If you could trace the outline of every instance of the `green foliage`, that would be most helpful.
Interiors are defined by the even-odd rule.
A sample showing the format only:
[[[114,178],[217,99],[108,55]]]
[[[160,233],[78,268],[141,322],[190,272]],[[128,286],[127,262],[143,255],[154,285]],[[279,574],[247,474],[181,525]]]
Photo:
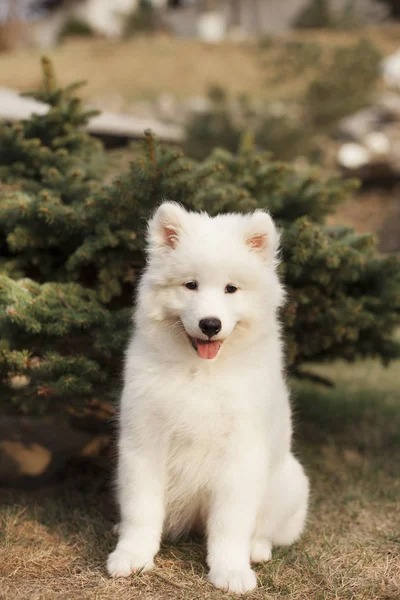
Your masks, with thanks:
[[[379,67],[381,59],[381,55],[374,45],[364,39],[354,46],[338,48],[324,71],[316,76],[310,84],[305,96],[304,103],[309,118],[314,124],[326,126],[332,124],[340,118],[369,104],[379,76]]]
[[[270,151],[276,159],[290,161],[302,155],[311,161],[319,160],[323,151],[321,137],[331,133],[333,127],[339,119],[367,105],[372,101],[379,79],[381,55],[371,42],[362,40],[353,45],[324,50],[319,43],[289,40],[268,49],[261,48],[261,60],[269,74],[265,85],[270,88],[285,84],[292,89],[293,81],[301,74],[304,81],[308,82],[304,88],[281,102],[272,101],[263,103],[257,103],[244,96],[233,98],[219,88],[212,88],[209,93],[210,106],[206,111],[192,114],[186,126],[185,151],[189,156],[197,160],[204,160],[216,146],[235,152],[239,150],[243,136],[249,133],[253,136],[257,149]],[[282,95],[288,94],[283,90]]]
[[[321,68],[321,60],[323,56],[322,46],[316,42],[297,40],[288,40],[277,46],[280,50],[278,56],[273,54],[271,59],[264,58],[263,63],[272,70],[272,77],[269,78],[267,84],[269,86],[278,84],[283,81],[290,81],[299,76],[300,73],[303,78],[311,70],[314,72],[316,68]]]
[[[161,23],[157,12],[150,0],[140,0],[138,7],[135,7],[130,15],[126,18],[125,22],[124,31],[125,37],[130,37],[139,33],[153,33],[161,28]]]
[[[266,113],[259,121],[255,134],[255,140],[256,144],[259,149],[271,151],[273,155],[276,159],[288,161],[292,160],[300,156],[312,157],[317,155],[319,151],[314,141],[314,133],[307,124],[296,119],[288,117],[286,114],[270,114]]]
[[[330,4],[329,0],[309,0],[309,2],[304,9],[302,9],[296,18],[294,23],[294,27],[299,28],[328,28],[334,26],[334,21],[329,4]]]
[[[0,190],[0,338],[0,362],[3,405],[25,411],[45,411],[78,406],[91,399],[108,400],[115,398],[122,361],[122,352],[129,332],[132,300],[137,277],[144,264],[145,220],[164,197],[180,202],[188,209],[206,210],[213,214],[230,211],[250,211],[257,207],[269,209],[283,230],[282,273],[290,297],[282,315],[287,343],[287,365],[293,374],[310,361],[329,361],[338,357],[350,360],[365,356],[380,356],[385,362],[400,354],[399,344],[392,339],[392,331],[400,322],[400,269],[397,259],[377,257],[372,236],[359,236],[345,228],[329,229],[323,225],[325,217],[350,193],[355,184],[334,178],[323,179],[317,170],[299,174],[289,165],[272,161],[268,154],[254,151],[248,136],[236,154],[218,149],[200,163],[187,158],[179,151],[161,145],[147,132],[142,148],[128,170],[107,187],[101,183],[99,166],[104,162],[103,150],[80,128],[89,118],[73,95],[73,89],[61,90],[56,86],[50,64],[44,62],[45,80],[43,91],[34,95],[51,104],[49,113],[12,126],[3,125],[0,131],[0,174],[4,182]]]
[[[305,29],[330,28],[343,29],[355,28],[365,23],[361,10],[357,10],[355,4],[354,0],[348,0],[341,9],[332,9],[332,0],[309,0],[309,3],[300,12],[297,16],[294,23],[294,28]]]
[[[258,149],[271,151],[276,158],[283,160],[291,160],[300,155],[310,153],[313,147],[311,132],[297,121],[284,114],[275,114],[264,107],[262,111],[254,109],[247,97],[239,97],[235,102],[222,90],[218,88],[212,88],[209,93],[211,105],[208,111],[193,114],[187,123],[184,149],[189,156],[197,160],[204,160],[216,146],[236,153],[239,149],[243,138],[247,133],[251,134]]]
[[[2,341],[0,345],[1,398],[20,410],[37,412],[56,408],[60,401],[65,407],[80,406],[76,399],[103,394],[103,386],[111,372],[118,367],[113,358],[115,351],[119,352],[122,344],[126,341],[126,321],[129,315],[120,311],[113,314],[100,304],[94,291],[72,283],[67,284],[47,283],[41,285],[29,279],[15,280],[0,274],[0,312]],[[22,373],[25,379],[23,387],[16,384]]]
[[[88,23],[85,22],[78,19],[69,19],[61,31],[58,39],[63,40],[66,38],[74,36],[81,37],[90,37],[95,36],[95,33]]]
[[[242,129],[240,125],[236,123],[228,104],[228,97],[222,89],[216,88],[211,88],[209,92],[209,99],[212,103],[210,109],[206,111],[192,114],[186,126],[184,150],[188,155],[197,160],[201,160],[207,157],[216,146],[227,149],[233,152],[237,151],[240,144]],[[244,107],[240,104],[239,108],[240,112]]]

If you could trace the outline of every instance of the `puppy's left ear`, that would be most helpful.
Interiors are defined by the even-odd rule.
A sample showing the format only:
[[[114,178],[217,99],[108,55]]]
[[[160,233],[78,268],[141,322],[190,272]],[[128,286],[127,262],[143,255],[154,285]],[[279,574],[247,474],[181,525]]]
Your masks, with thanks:
[[[268,212],[261,210],[257,210],[249,216],[245,232],[245,242],[249,249],[258,254],[266,260],[271,260],[275,258],[279,247],[279,242],[280,236],[272,219]]]
[[[187,214],[184,208],[179,204],[174,202],[166,201],[161,204],[150,221],[148,228],[148,239],[150,247],[170,250],[175,248],[179,242],[179,238],[183,230],[185,218]]]

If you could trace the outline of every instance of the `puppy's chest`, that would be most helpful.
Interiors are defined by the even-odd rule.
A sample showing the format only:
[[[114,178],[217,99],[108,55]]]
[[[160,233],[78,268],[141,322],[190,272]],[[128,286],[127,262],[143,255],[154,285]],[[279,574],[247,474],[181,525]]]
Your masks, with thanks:
[[[213,378],[197,374],[183,380],[166,405],[166,424],[172,436],[183,443],[190,444],[194,443],[219,444],[246,429],[250,428],[255,425],[261,416],[254,396],[243,381],[236,377],[228,378]]]
[[[169,420],[166,424],[169,443],[168,463],[171,471],[185,472],[189,467],[189,471],[200,471],[204,474],[211,472],[214,468],[224,457],[228,448],[234,445],[240,430],[240,420],[235,412],[220,401],[211,406],[206,403],[201,405],[197,402],[189,403],[176,412],[173,421]],[[190,473],[186,473],[186,478],[190,478]]]

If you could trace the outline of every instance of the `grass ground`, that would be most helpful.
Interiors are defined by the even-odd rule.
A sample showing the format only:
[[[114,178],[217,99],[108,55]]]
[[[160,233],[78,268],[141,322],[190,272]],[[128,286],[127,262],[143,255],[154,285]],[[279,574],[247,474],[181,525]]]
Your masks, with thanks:
[[[206,45],[194,40],[175,39],[164,35],[146,37],[140,36],[128,41],[114,42],[89,38],[70,38],[49,53],[54,61],[60,82],[65,85],[78,80],[88,80],[88,85],[83,92],[86,98],[112,98],[119,95],[127,101],[157,97],[160,93],[169,93],[179,97],[206,94],[210,85],[217,84],[232,93],[262,94],[270,98],[295,100],[297,95],[302,93],[308,81],[305,71],[306,63],[299,64],[297,60],[298,48],[294,45],[289,56],[287,42],[305,42],[318,45],[325,49],[354,44],[361,38],[371,40],[384,55],[396,51],[400,42],[400,25],[392,25],[349,31],[300,31],[267,40],[262,51],[257,44],[237,44],[228,42],[215,46]],[[0,54],[0,77],[1,85],[23,90],[35,88],[41,81],[39,62],[41,51],[28,51]],[[289,78],[285,72],[294,60]],[[316,61],[311,55],[311,63]]]
[[[348,366],[339,364],[315,370],[338,381],[336,389],[328,390],[303,383],[295,385],[294,398],[297,427],[298,452],[307,468],[312,484],[312,499],[309,523],[304,537],[294,547],[276,550],[270,563],[257,567],[259,589],[246,597],[257,600],[398,600],[400,591],[400,416],[399,362],[386,370],[374,361]],[[164,546],[156,561],[156,569],[149,573],[111,581],[104,570],[105,558],[115,542],[111,529],[116,514],[104,481],[81,487],[82,480],[71,473],[65,482],[35,491],[2,490],[0,497],[0,600],[127,600],[215,600],[234,597],[215,590],[207,583],[204,544],[199,540]]]

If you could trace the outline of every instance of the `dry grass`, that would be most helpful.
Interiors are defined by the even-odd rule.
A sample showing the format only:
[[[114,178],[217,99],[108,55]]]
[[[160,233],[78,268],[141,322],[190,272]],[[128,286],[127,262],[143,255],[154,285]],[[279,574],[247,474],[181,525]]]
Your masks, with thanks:
[[[400,427],[398,377],[398,364],[386,370],[372,361],[348,368],[340,364],[316,369],[339,381],[337,389],[327,391],[306,385],[296,386],[295,398],[298,426],[299,451],[312,479],[312,505],[307,532],[298,544],[290,548],[276,550],[271,562],[257,568],[259,588],[247,597],[257,600],[398,600],[400,587],[400,469]],[[78,481],[71,473],[67,482],[33,492],[2,491],[0,514],[0,598],[6,600],[104,600],[144,598],[150,600],[198,600],[234,598],[213,589],[207,582],[204,545],[200,539],[163,547],[153,572],[120,580],[111,580],[106,576],[104,565],[107,554],[115,542],[111,529],[115,516],[109,494],[97,486],[77,491]]]
[[[315,42],[328,49],[355,43],[361,38],[371,40],[385,55],[396,50],[400,42],[400,26],[394,25],[347,32],[323,31],[299,31],[271,40],[270,48],[261,52],[255,44],[236,44],[227,42],[217,46],[209,46],[194,40],[179,40],[163,35],[151,37],[140,37],[124,42],[113,42],[102,40],[71,38],[50,53],[55,63],[60,82],[65,84],[78,80],[88,80],[88,85],[84,92],[86,98],[112,98],[117,94],[129,101],[140,98],[154,97],[161,93],[169,93],[179,97],[205,94],[209,86],[216,83],[233,93],[266,94],[270,97],[282,99],[288,96],[293,99],[304,90],[308,77],[301,68],[292,73],[289,79],[277,77],[277,64],[285,55],[284,45],[288,41]],[[39,63],[40,51],[20,52],[0,54],[0,79],[2,85],[24,90],[35,88],[40,81]],[[265,86],[272,74],[276,80],[273,85]]]
[[[313,489],[313,505],[308,532],[296,547],[276,551],[270,564],[258,568],[259,589],[247,597],[259,600],[279,597],[296,600],[339,599],[397,600],[400,581],[399,543],[396,534],[400,527],[398,506],[395,499],[400,491],[388,474],[371,472],[368,465],[332,451],[322,453],[312,469]],[[163,548],[153,572],[123,580],[110,580],[104,572],[104,560],[114,541],[110,532],[110,525],[96,508],[94,497],[89,503],[77,495],[61,498],[54,489],[46,498],[10,497],[10,505],[4,507],[2,513],[1,598],[40,600],[137,598],[158,599],[188,599],[229,598],[229,594],[223,594],[214,590],[205,580],[204,545],[196,541]]]
[[[195,41],[177,40],[164,36],[149,37],[140,37],[128,42],[111,42],[104,40],[71,40],[51,52],[61,84],[77,80],[88,79],[88,85],[84,92],[87,97],[120,94],[127,99],[153,97],[161,93],[166,92],[184,96],[205,93],[210,83],[218,82],[233,91],[238,92],[244,89],[255,90],[259,84],[259,69],[250,49],[238,45],[224,44],[219,47],[207,47]],[[0,70],[2,84],[21,89],[29,89],[36,86],[40,81],[39,62],[40,53],[29,53],[21,52],[8,55],[0,55]],[[234,64],[235,77],[232,77],[232,68]]]

